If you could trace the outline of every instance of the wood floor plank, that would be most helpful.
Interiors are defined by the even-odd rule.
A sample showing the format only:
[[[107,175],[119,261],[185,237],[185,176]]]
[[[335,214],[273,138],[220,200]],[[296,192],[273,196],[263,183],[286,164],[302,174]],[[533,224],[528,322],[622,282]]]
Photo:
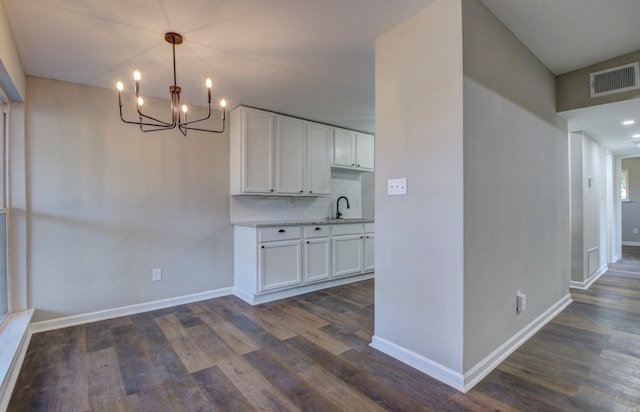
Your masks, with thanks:
[[[292,336],[281,337],[281,341],[297,335],[303,336],[335,355],[342,353],[350,349],[350,346],[343,343],[329,334],[318,328],[318,326],[322,327],[327,325],[327,322],[307,322],[308,316],[300,318],[289,314],[278,306],[262,307],[258,312],[264,316],[268,316],[272,321],[285,325]]]
[[[296,336],[297,333],[291,329],[290,325],[287,321],[287,316],[281,312],[278,312],[269,307],[260,307],[256,310],[244,312],[243,315],[267,331],[280,340],[284,340]]]
[[[217,365],[210,368],[199,371],[193,374],[194,379],[200,387],[202,392],[207,398],[214,410],[231,411],[247,411],[245,412],[257,411],[249,402],[238,388],[237,389]]]
[[[330,320],[325,319],[299,307],[290,304],[288,300],[284,302],[280,302],[276,305],[274,305],[275,308],[287,314],[291,317],[300,321],[306,325],[310,327],[318,329],[327,326],[331,324]]]
[[[115,328],[112,331],[115,340],[114,346],[120,367],[120,371],[126,395],[129,395],[151,387],[159,386],[166,377],[162,375],[160,371],[154,368],[153,364],[148,357],[147,347],[144,342],[144,336],[132,325]]]
[[[88,382],[89,405],[108,405],[115,410],[126,410],[129,405],[126,399],[126,395],[115,350],[111,347],[100,350],[88,352],[86,358],[86,371]]]
[[[325,397],[297,375],[280,362],[265,349],[261,349],[250,353],[243,356],[251,365],[271,383],[281,391],[296,407],[299,411],[337,411],[341,410],[340,405],[333,402],[329,399]]]
[[[184,327],[182,322],[174,315],[157,318],[155,320],[177,355],[188,372],[191,373],[214,366],[217,361],[215,352],[208,350],[206,341],[192,337],[191,331]]]
[[[225,375],[246,398],[249,403],[257,410],[262,411],[298,411],[297,407],[262,375],[256,371],[243,357],[235,356],[225,360],[218,365]]]
[[[90,323],[86,325],[86,341],[87,351],[91,352],[94,351],[98,351],[113,346],[111,333],[111,329],[115,327],[130,325],[132,324],[131,320],[128,316],[95,322]]]
[[[403,394],[400,388],[395,388],[384,383],[380,380],[378,376],[366,373],[348,362],[336,357],[302,337],[296,337],[289,340],[289,344],[309,357],[316,363],[323,368],[376,403],[390,410],[396,411],[397,410],[416,411],[427,410],[426,406]]]
[[[198,314],[204,323],[226,342],[229,347],[233,349],[235,353],[241,355],[259,349],[261,346],[255,342],[247,335],[234,325],[224,319],[201,302],[190,304],[190,306],[195,313]]]

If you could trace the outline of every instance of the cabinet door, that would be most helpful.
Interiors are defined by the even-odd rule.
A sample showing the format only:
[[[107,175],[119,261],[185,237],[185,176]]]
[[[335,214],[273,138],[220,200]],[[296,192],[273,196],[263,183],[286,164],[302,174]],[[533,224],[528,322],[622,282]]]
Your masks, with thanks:
[[[332,143],[333,129],[330,127],[313,123],[309,123],[307,127],[307,194],[326,195],[330,194],[331,164]]]
[[[369,271],[374,270],[375,266],[375,235],[371,233],[365,234],[364,245],[364,270]]]
[[[347,235],[345,236],[334,236],[333,241],[333,276],[336,277],[351,275],[361,273],[363,270],[363,235]]]
[[[333,164],[334,166],[349,167],[355,167],[355,132],[341,129],[334,129],[334,141]]]
[[[305,146],[306,142],[306,125],[304,121],[283,116],[277,116],[276,161],[277,178],[276,189],[277,193],[292,194],[300,194],[304,193],[306,154]]]
[[[259,244],[259,253],[260,257],[259,266],[259,292],[282,288],[301,284],[302,280],[301,273],[301,252],[299,240],[290,240],[288,241],[267,242]]]
[[[356,133],[356,167],[361,169],[374,170],[374,136],[366,134]]]
[[[242,180],[243,188],[243,192],[254,193],[268,193],[274,191],[273,183],[274,165],[273,147],[274,135],[274,116],[270,113],[249,109],[245,109],[243,116],[243,138],[244,142],[243,153],[243,176]]]
[[[329,238],[314,238],[305,240],[304,249],[304,268],[305,266],[304,275],[305,283],[307,283],[329,279],[331,267],[330,256],[330,242]]]

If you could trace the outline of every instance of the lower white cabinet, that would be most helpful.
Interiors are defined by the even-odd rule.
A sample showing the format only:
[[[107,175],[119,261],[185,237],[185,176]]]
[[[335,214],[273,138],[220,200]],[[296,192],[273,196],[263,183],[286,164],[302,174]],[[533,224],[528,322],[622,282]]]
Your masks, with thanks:
[[[374,223],[365,223],[364,226],[364,271],[373,271],[375,268],[375,242]]]
[[[349,235],[337,236],[333,238],[334,260],[334,277],[346,276],[363,272],[363,238],[361,234],[356,235]]]
[[[234,243],[234,291],[237,296],[252,304],[260,303],[337,284],[348,282],[347,276],[356,276],[355,281],[373,271],[373,224],[352,223],[338,224],[302,225],[304,226],[259,227],[236,225]]]
[[[287,240],[285,241],[276,241],[260,243],[259,254],[259,281],[258,292],[298,285],[302,283],[301,265],[301,249],[299,240]]]

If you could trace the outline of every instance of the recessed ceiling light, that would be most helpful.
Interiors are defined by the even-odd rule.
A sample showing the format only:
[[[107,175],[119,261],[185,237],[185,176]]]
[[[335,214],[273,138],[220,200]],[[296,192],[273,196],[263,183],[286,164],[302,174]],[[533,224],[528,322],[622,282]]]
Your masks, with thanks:
[[[635,120],[627,120],[622,122],[623,125],[630,125],[635,124]]]
[[[631,136],[633,137],[631,138],[640,138],[640,134],[635,134]]]

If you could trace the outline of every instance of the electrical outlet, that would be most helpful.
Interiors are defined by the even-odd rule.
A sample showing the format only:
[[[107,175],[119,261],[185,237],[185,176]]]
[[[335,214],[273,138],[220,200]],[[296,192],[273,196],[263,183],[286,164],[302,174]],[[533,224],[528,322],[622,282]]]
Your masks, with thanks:
[[[521,291],[517,291],[516,298],[516,309],[518,313],[526,311],[526,295]]]
[[[152,271],[152,281],[160,281],[162,278],[162,272],[161,268],[154,268]]]

